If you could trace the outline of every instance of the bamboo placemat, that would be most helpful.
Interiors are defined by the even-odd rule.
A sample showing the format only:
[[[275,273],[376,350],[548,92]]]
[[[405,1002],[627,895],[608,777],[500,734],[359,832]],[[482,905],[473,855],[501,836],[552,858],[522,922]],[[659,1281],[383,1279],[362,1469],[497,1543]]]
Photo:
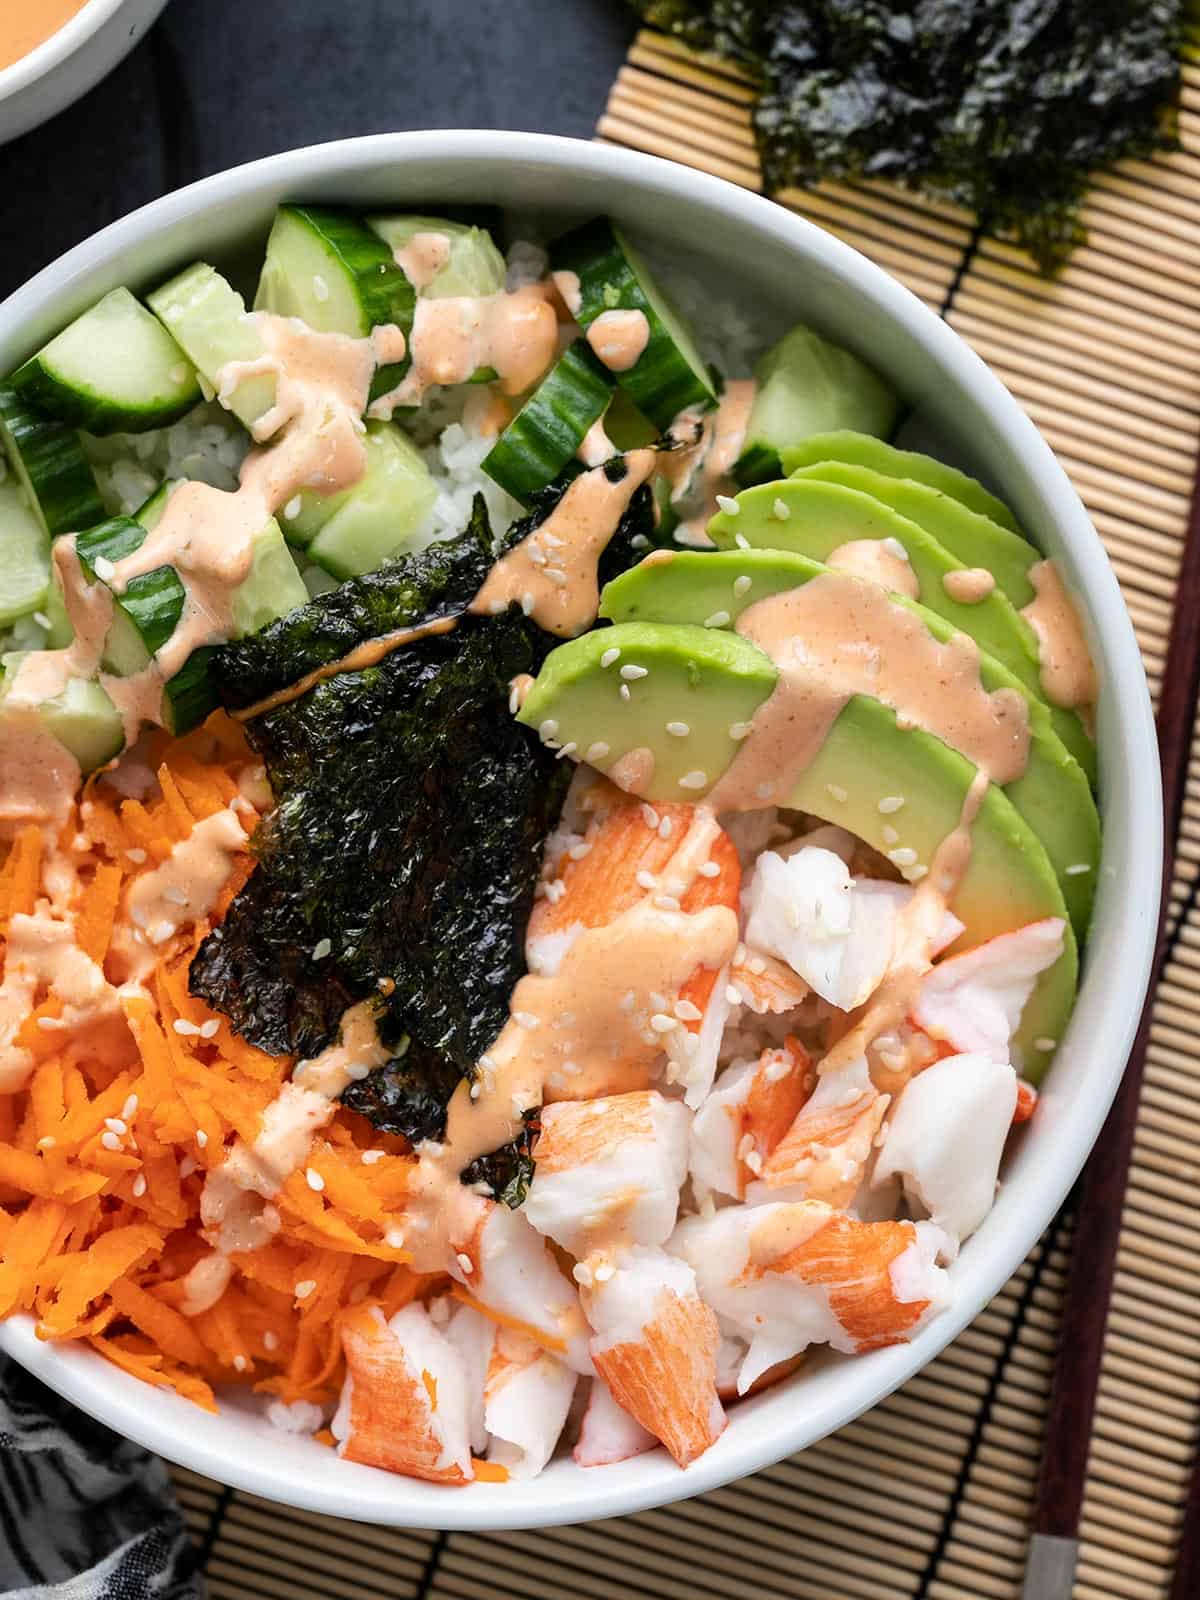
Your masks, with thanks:
[[[696,1501],[599,1525],[487,1537],[371,1529],[276,1507],[178,1470],[174,1478],[202,1555],[213,1600],[441,1597],[458,1600],[548,1600],[648,1596],[670,1600],[1018,1600],[1071,1227],[1064,1215],[984,1313],[928,1369],[865,1417],[798,1457]],[[1099,176],[1084,212],[1091,236],[1053,284],[1038,278],[1017,250],[977,235],[967,215],[880,184],[833,185],[776,197],[873,258],[944,315],[994,368],[1036,422],[1073,478],[1107,547],[1137,630],[1153,692],[1158,692],[1200,429],[1200,64],[1185,67],[1180,151]],[[1182,839],[1172,890],[1172,950],[1157,1001],[1090,1467],[1075,1600],[1164,1600],[1169,1585],[1187,1478],[1200,1427],[1200,1209],[1196,1206],[1200,1110],[1200,740],[1194,740]],[[725,65],[690,54],[662,35],[639,34],[598,127],[601,138],[682,161],[759,190],[748,85]]]

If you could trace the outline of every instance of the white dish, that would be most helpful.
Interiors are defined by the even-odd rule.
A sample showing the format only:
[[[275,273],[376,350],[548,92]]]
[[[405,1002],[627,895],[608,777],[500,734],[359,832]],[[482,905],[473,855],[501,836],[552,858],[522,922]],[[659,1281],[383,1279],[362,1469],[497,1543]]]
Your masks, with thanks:
[[[908,1344],[850,1360],[825,1357],[791,1380],[734,1408],[725,1435],[684,1473],[661,1451],[609,1467],[582,1469],[561,1458],[536,1480],[449,1490],[346,1463],[318,1444],[273,1431],[243,1399],[214,1417],[171,1395],[150,1389],[82,1348],[39,1343],[27,1318],[0,1326],[0,1346],[91,1415],[172,1460],[258,1495],[334,1515],[393,1525],[485,1529],[544,1525],[624,1514],[713,1488],[799,1450],[860,1414],[926,1364],[1003,1286],[1058,1208],[1098,1133],[1121,1076],[1145,995],[1155,932],[1161,860],[1161,800],[1153,722],[1138,646],[1102,545],[1060,466],[1013,398],[947,325],[864,257],[777,205],[687,168],[610,147],[535,135],[456,131],[383,135],[292,152],[224,173],[157,201],[80,245],[0,305],[0,371],[7,371],[101,294],[123,282],[144,290],[193,257],[219,258],[262,239],[277,201],[290,198],[434,209],[451,201],[499,203],[524,213],[605,213],[720,271],[747,295],[776,304],[860,353],[885,374],[913,406],[923,435],[1006,497],[1026,530],[1058,561],[1083,604],[1101,684],[1098,731],[1105,832],[1101,882],[1076,1013],[1046,1083],[1037,1115],[1016,1144],[996,1206],[951,1270],[954,1304]]]
[[[88,0],[76,14],[39,46],[0,72],[0,145],[34,128],[72,104],[110,72],[136,44],[163,10],[167,0]]]

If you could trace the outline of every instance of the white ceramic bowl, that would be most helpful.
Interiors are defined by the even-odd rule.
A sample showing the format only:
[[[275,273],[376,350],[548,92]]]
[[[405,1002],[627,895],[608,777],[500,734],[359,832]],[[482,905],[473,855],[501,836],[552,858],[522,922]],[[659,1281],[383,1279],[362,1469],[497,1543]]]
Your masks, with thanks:
[[[532,1482],[445,1489],[341,1462],[324,1447],[274,1432],[241,1401],[214,1416],[137,1382],[82,1348],[38,1343],[27,1319],[0,1328],[0,1346],[84,1410],[168,1458],[259,1495],[326,1513],[393,1525],[494,1530],[619,1515],[706,1490],[780,1459],[854,1418],[926,1364],[1001,1289],[1059,1206],[1100,1129],[1126,1060],[1146,989],[1155,928],[1161,845],[1158,763],[1147,690],[1134,634],[1099,539],[1053,454],[1001,384],[944,323],[864,257],[779,206],[688,168],[605,146],[527,134],[455,131],[384,135],[292,152],[222,174],[159,200],[80,245],[0,306],[0,373],[103,293],[122,282],[143,289],[197,255],[212,258],[261,242],[277,201],[298,198],[434,210],[450,202],[491,202],[530,212],[608,213],[718,271],[755,300],[771,301],[853,348],[888,375],[947,454],[983,475],[1011,504],[1024,527],[1059,561],[1085,607],[1102,687],[1098,728],[1105,831],[1102,877],[1077,1010],[1048,1079],[1037,1116],[1018,1142],[996,1205],[951,1271],[954,1305],[909,1344],[855,1359],[830,1358],[763,1395],[737,1405],[719,1442],[685,1473],[659,1452],[610,1467],[582,1470],[563,1458]]]
[[[0,71],[0,143],[6,142],[40,125],[77,100],[112,70],[136,44],[163,9],[167,0],[89,0],[65,25],[27,55]],[[5,5],[15,0],[0,0]]]

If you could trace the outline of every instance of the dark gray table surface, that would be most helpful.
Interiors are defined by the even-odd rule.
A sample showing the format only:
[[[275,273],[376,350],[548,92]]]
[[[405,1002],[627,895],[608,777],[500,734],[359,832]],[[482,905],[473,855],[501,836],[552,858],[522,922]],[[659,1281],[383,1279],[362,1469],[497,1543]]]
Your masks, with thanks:
[[[206,174],[281,150],[326,140],[381,131],[456,126],[505,127],[590,137],[633,31],[634,19],[621,0],[172,0],[159,23],[110,77],[76,105],[40,129],[0,149],[0,298],[66,249],[131,209]]]

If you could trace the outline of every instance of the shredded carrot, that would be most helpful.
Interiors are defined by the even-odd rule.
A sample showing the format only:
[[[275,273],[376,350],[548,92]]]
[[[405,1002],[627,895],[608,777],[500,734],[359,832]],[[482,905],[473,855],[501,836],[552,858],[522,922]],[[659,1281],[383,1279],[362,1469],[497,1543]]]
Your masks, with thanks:
[[[545,1349],[563,1354],[567,1349],[565,1341],[552,1338],[533,1326],[497,1310],[477,1300],[458,1284],[451,1284],[450,1294],[462,1303],[471,1307],[499,1326],[524,1334]]]
[[[165,762],[158,768],[158,776],[166,806],[166,812],[168,823],[176,841],[185,840],[191,833],[195,820],[177,784],[169,766]]]
[[[107,954],[122,885],[123,873],[119,865],[103,864],[98,867],[91,883],[85,891],[82,905],[76,920],[76,942],[79,948],[97,964],[102,964]]]
[[[507,1468],[501,1463],[488,1461],[472,1456],[471,1463],[475,1480],[482,1482],[502,1483],[508,1481],[510,1476]]]
[[[5,869],[3,919],[5,933],[12,915],[30,914],[34,911],[40,880],[43,842],[40,828],[32,824],[22,829],[15,838]]]

